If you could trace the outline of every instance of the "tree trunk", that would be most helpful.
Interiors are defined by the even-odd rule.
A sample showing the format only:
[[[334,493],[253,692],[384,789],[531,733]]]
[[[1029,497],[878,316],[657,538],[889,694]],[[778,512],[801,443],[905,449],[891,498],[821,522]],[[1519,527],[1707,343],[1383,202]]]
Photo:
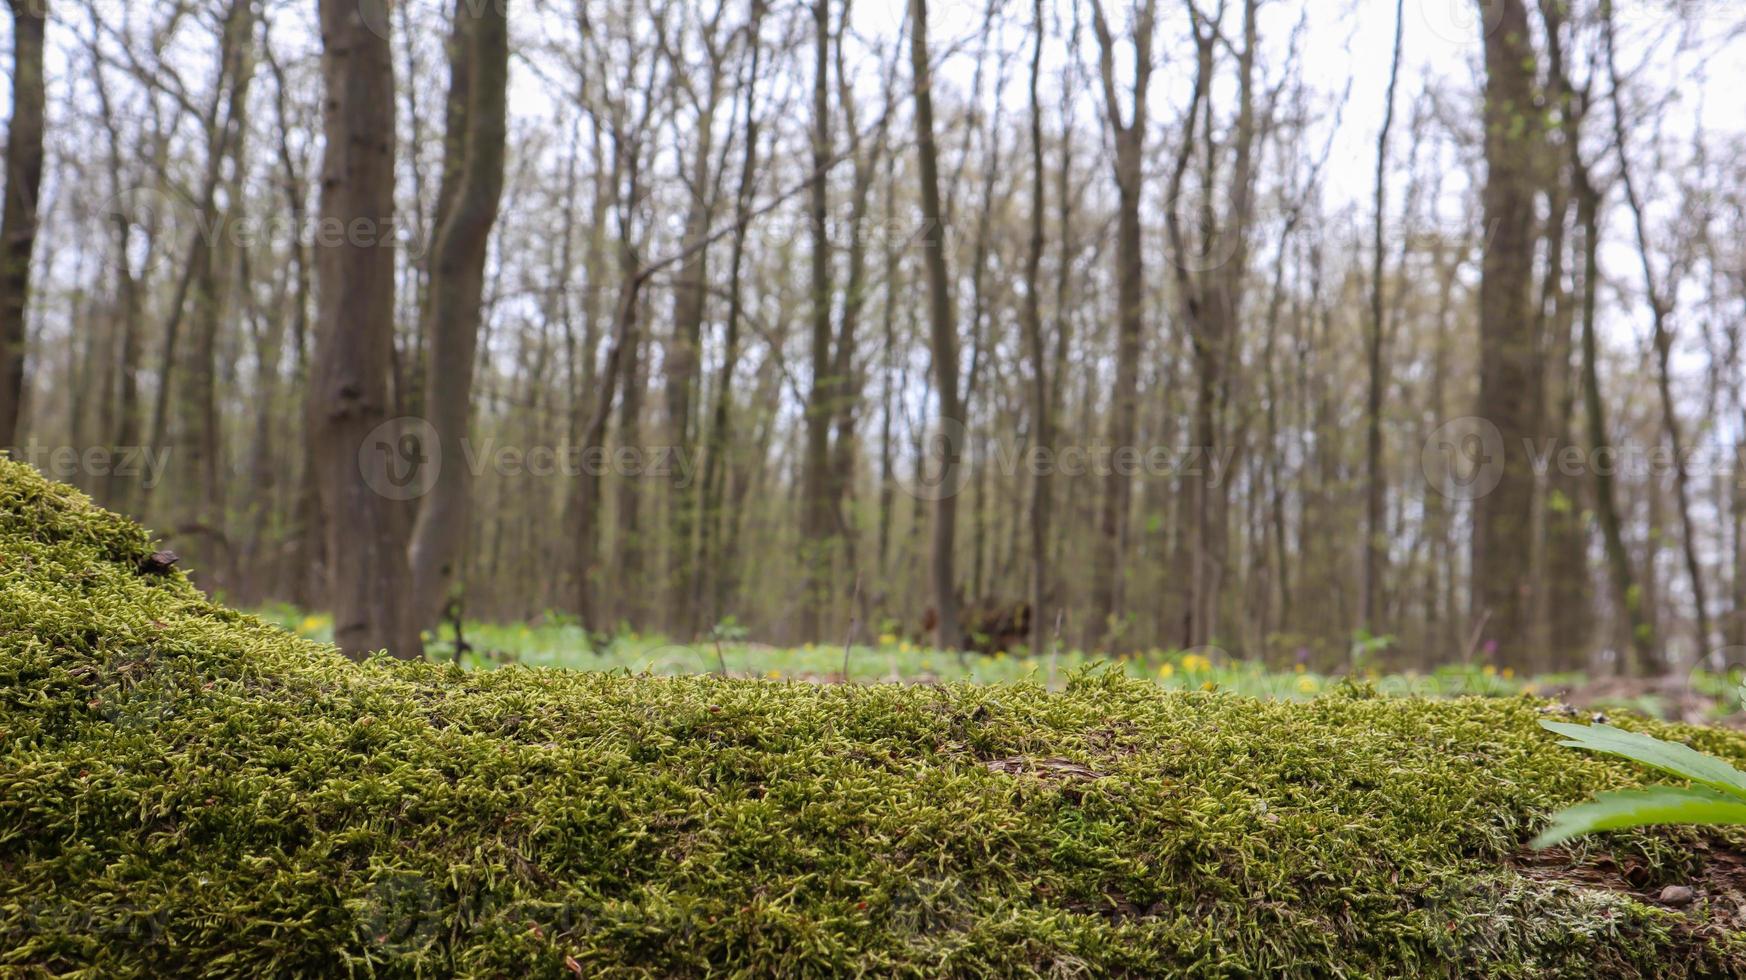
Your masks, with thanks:
[[[344,241],[323,243],[318,260],[320,334],[309,408],[328,528],[330,587],[337,643],[349,656],[362,657],[383,649],[406,660],[423,658],[422,641],[409,604],[410,577],[397,504],[379,489],[397,485],[396,465],[414,461],[390,458],[399,441],[378,431],[388,417],[394,319],[395,263],[393,227],[396,142],[393,60],[389,40],[369,28],[353,0],[320,0],[326,142],[321,209],[324,226],[349,230]]]
[[[927,0],[910,0],[911,58],[917,151],[923,223],[920,239],[925,253],[935,384],[938,390],[942,469],[932,525],[932,579],[937,620],[936,643],[941,650],[957,649],[961,644],[956,592],[954,554],[956,540],[958,471],[962,464],[966,423],[959,397],[959,354],[945,250],[946,240],[942,214],[927,32]]]
[[[1642,272],[1653,323],[1653,343],[1656,354],[1656,382],[1664,428],[1673,457],[1677,513],[1681,523],[1683,555],[1692,590],[1697,656],[1703,656],[1712,641],[1708,612],[1706,581],[1698,551],[1698,530],[1693,514],[1683,435],[1672,390],[1671,367],[1673,333],[1670,321],[1673,303],[1654,269],[1647,229],[1646,206],[1637,189],[1629,157],[1621,88],[1625,84],[1617,65],[1611,3],[1603,3],[1604,34],[1612,107],[1614,147],[1619,162],[1620,176],[1633,219]]]
[[[757,106],[757,83],[762,62],[761,27],[762,3],[755,3],[748,31],[751,46],[749,70],[744,83],[744,143],[736,199],[728,287],[728,308],[723,341],[723,361],[709,428],[701,501],[701,519],[693,588],[693,607],[707,612],[708,624],[713,626],[724,611],[727,556],[725,514],[726,484],[731,473],[728,458],[733,422],[733,378],[739,362],[741,320],[744,313],[742,287],[752,200],[756,187],[760,125]],[[707,591],[704,584],[706,575],[712,580]]]
[[[838,384],[832,354],[832,265],[827,196],[828,166],[832,154],[829,85],[830,57],[830,21],[828,0],[814,0],[815,45],[812,152],[814,171],[810,182],[808,219],[812,237],[811,267],[811,390],[807,400],[803,478],[803,536],[801,561],[805,572],[804,594],[801,599],[799,631],[806,642],[821,640],[820,614],[829,600],[835,518],[831,497],[829,439]]]
[[[1401,58],[1404,21],[1404,0],[1396,0],[1394,44],[1382,126],[1378,137],[1373,210],[1370,318],[1367,340],[1368,377],[1366,408],[1366,513],[1362,591],[1359,630],[1377,636],[1384,630],[1377,621],[1381,610],[1381,589],[1387,552],[1387,529],[1385,523],[1386,478],[1383,472],[1384,439],[1382,417],[1385,387],[1384,345],[1387,332],[1385,293],[1385,236],[1387,163]]]
[[[10,0],[14,31],[14,61],[11,82],[13,101],[8,133],[3,211],[0,215],[0,450],[19,445],[24,404],[24,366],[30,298],[30,270],[38,228],[38,207],[44,164],[45,69],[44,60],[45,5],[37,0]]]
[[[461,164],[444,166],[444,184],[454,181],[454,190],[441,192],[447,203],[433,247],[424,331],[429,347],[425,410],[438,442],[436,452],[441,464],[418,513],[408,553],[413,579],[414,618],[421,629],[435,626],[450,595],[460,587],[459,573],[471,518],[471,482],[463,443],[470,429],[473,384],[481,320],[485,265],[503,191],[509,46],[505,2],[483,4],[476,13],[464,2],[457,11],[459,41],[451,84],[465,84],[465,111],[449,113],[449,124],[460,128],[446,140],[445,153],[460,155]]]
[[[1114,454],[1134,452],[1138,409],[1138,368],[1142,355],[1145,305],[1144,246],[1140,211],[1143,192],[1143,162],[1148,125],[1148,89],[1152,66],[1151,52],[1155,21],[1155,0],[1147,0],[1137,14],[1132,33],[1135,51],[1132,113],[1125,122],[1117,91],[1114,64],[1115,42],[1099,0],[1094,0],[1093,9],[1106,116],[1115,141],[1114,175],[1119,193],[1116,249],[1117,307],[1116,379],[1112,390],[1108,441]],[[1104,480],[1092,572],[1089,635],[1100,647],[1114,642],[1123,632],[1121,590],[1124,565],[1123,545],[1131,507],[1133,475],[1113,465]]]
[[[1045,220],[1047,203],[1042,111],[1039,89],[1045,36],[1047,32],[1043,0],[1035,0],[1033,11],[1034,42],[1029,82],[1032,191],[1029,238],[1025,270],[1024,329],[1031,362],[1032,445],[1045,452],[1053,450],[1053,439],[1048,357],[1043,334],[1041,303],[1041,267],[1045,243]],[[1029,644],[1032,656],[1040,656],[1046,649],[1048,625],[1048,553],[1053,486],[1040,466],[1032,474],[1032,497],[1029,511],[1031,620]]]
[[[1475,500],[1472,571],[1474,620],[1484,622],[1483,637],[1496,643],[1498,663],[1524,669],[1531,663],[1532,557],[1536,482],[1527,448],[1541,432],[1542,380],[1535,342],[1530,298],[1534,266],[1536,122],[1534,54],[1523,0],[1497,0],[1498,19],[1482,18],[1486,73],[1484,96],[1485,149],[1488,171],[1482,194],[1484,228],[1490,233],[1484,249],[1480,295],[1480,375],[1477,414],[1494,425],[1501,444],[1489,447],[1502,457],[1485,465],[1500,468],[1496,488]]]

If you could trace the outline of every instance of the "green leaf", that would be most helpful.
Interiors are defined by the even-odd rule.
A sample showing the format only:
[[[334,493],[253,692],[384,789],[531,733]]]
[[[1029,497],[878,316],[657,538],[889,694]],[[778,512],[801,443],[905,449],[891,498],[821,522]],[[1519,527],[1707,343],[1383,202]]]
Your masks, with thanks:
[[[1724,761],[1697,751],[1683,744],[1671,742],[1605,725],[1584,726],[1543,720],[1541,726],[1566,738],[1561,745],[1623,757],[1671,774],[1679,776],[1746,800],[1746,775]]]
[[[1549,847],[1583,834],[1658,825],[1746,825],[1746,801],[1702,787],[1681,788],[1666,786],[1601,794],[1590,802],[1566,809],[1554,815],[1550,824],[1530,845],[1536,849]]]

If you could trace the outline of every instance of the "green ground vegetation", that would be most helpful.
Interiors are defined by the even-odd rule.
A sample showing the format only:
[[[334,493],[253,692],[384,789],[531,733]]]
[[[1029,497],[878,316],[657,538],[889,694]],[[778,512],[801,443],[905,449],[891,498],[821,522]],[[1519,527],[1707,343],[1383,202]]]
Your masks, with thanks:
[[[217,605],[153,562],[147,534],[21,466],[0,461],[0,970],[20,975],[921,976],[1719,976],[1746,973],[1746,937],[1735,927],[1740,898],[1715,873],[1742,838],[1677,831],[1607,834],[1530,864],[1522,847],[1552,810],[1643,778],[1630,763],[1563,750],[1537,723],[1560,709],[1533,696],[1397,699],[1349,682],[1302,701],[1256,699],[1222,690],[1171,690],[1108,670],[1078,670],[1053,693],[1040,684],[840,684],[513,667],[482,672],[442,663],[349,663],[329,647]],[[1746,763],[1746,737],[1625,717],[1616,722]],[[1695,884],[1696,899],[1675,906],[1654,901],[1657,888]]]

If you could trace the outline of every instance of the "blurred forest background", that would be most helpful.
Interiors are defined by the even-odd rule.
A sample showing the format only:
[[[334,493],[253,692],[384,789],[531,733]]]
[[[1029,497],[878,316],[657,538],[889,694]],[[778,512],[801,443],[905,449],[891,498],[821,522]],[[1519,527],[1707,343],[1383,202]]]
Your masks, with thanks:
[[[1665,672],[1746,644],[1746,118],[1746,12],[1726,0],[309,0],[11,0],[6,192],[0,256],[0,446],[157,529],[204,588],[236,604],[332,609],[341,646],[409,656],[448,613],[501,622],[551,616],[690,639],[728,620],[774,644],[930,629],[942,649],[988,637],[1109,649],[1217,647],[1271,665],[1342,660],[1354,644],[1376,643],[1401,668],[1480,659],[1519,671]]]

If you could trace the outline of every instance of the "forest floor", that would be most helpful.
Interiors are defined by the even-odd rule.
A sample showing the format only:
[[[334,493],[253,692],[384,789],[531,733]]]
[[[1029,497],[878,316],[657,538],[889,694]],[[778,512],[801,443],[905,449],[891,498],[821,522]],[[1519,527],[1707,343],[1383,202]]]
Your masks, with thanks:
[[[1033,656],[1024,651],[987,655],[941,652],[887,633],[848,650],[846,676],[843,646],[779,647],[736,639],[683,643],[661,636],[630,632],[595,638],[573,623],[554,618],[513,624],[468,622],[462,632],[470,648],[459,659],[464,667],[489,670],[512,664],[589,671],[614,671],[665,676],[695,676],[724,673],[731,677],[833,684],[845,682],[927,684],[966,682],[979,684],[1034,683],[1057,691],[1079,674],[1111,672],[1174,690],[1217,690],[1276,700],[1307,700],[1350,683],[1370,686],[1383,695],[1439,698],[1533,696],[1554,697],[1590,712],[1627,711],[1661,719],[1746,727],[1735,698],[1742,678],[1698,672],[1675,683],[1662,679],[1590,678],[1574,672],[1523,678],[1486,664],[1451,665],[1428,672],[1395,672],[1357,665],[1343,672],[1320,672],[1301,665],[1284,671],[1210,652],[1149,650],[1113,656],[1067,649],[1055,655]],[[256,614],[308,640],[331,641],[332,618],[278,604]],[[455,659],[452,632],[427,635],[428,656],[443,663]]]

